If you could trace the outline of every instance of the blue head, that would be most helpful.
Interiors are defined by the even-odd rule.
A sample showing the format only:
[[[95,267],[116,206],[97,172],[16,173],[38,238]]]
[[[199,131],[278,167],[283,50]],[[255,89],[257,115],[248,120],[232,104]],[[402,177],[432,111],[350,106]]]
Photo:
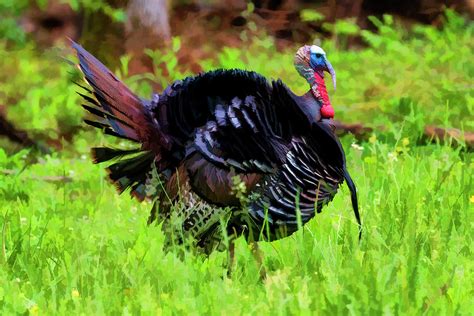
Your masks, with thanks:
[[[296,69],[300,75],[306,79],[308,83],[312,86],[315,84],[315,74],[317,73],[319,77],[324,78],[323,72],[326,71],[331,75],[334,88],[335,90],[336,86],[336,74],[332,66],[326,57],[324,50],[318,46],[314,45],[306,45],[297,50],[294,60],[294,64]]]
[[[336,75],[334,70],[332,66],[326,57],[326,54],[322,48],[318,46],[314,45],[313,44],[310,48],[310,60],[309,62],[311,67],[314,71],[319,72],[322,76],[323,72],[323,71],[327,71],[331,75],[333,83],[334,89],[336,89]]]

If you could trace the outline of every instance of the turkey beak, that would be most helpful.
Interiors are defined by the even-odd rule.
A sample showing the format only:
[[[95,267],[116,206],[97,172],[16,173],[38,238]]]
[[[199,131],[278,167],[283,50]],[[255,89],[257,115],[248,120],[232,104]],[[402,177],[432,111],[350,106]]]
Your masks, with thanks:
[[[336,89],[336,74],[334,69],[329,61],[325,57],[325,64],[326,68],[325,70],[330,74],[332,78],[332,81],[333,85],[335,91]]]

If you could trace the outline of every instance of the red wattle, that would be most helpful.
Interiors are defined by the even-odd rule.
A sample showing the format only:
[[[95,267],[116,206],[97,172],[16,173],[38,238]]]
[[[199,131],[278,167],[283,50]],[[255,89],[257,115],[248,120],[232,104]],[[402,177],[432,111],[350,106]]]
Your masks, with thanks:
[[[332,106],[331,105],[327,105],[327,106],[322,107],[320,111],[321,112],[321,116],[325,118],[333,118],[335,113],[335,112]]]
[[[313,94],[314,93],[316,98],[322,103],[322,106],[320,111],[323,118],[333,118],[335,113],[333,108],[331,105],[327,91],[324,79],[323,75],[322,77],[318,72],[315,72],[314,76],[315,80],[315,85],[316,91],[313,90]]]

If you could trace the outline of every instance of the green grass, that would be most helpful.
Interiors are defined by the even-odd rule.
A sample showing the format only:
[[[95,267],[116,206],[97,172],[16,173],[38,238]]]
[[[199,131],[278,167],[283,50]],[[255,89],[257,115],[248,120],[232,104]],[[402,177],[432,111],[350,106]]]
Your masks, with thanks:
[[[145,225],[151,204],[137,202],[125,194],[120,197],[106,180],[103,167],[91,164],[88,154],[89,147],[112,141],[92,131],[81,132],[60,152],[44,155],[22,151],[14,154],[14,147],[7,143],[0,154],[0,313],[41,315],[56,314],[219,314],[304,314],[387,314],[470,315],[474,309],[474,263],[473,259],[474,199],[473,154],[462,147],[454,148],[437,144],[416,146],[423,124],[432,123],[473,129],[473,98],[470,83],[473,73],[472,56],[465,53],[473,44],[472,36],[473,26],[452,14],[445,29],[419,28],[414,34],[389,25],[390,18],[382,26],[381,35],[364,33],[371,45],[359,51],[338,50],[330,40],[322,44],[338,74],[339,88],[333,99],[336,115],[348,121],[357,120],[386,127],[367,142],[357,143],[351,136],[342,139],[352,177],[357,184],[364,229],[362,241],[357,241],[357,227],[351,209],[348,189],[344,186],[333,202],[300,231],[288,238],[272,243],[261,243],[268,279],[260,281],[257,264],[244,240],[239,239],[236,246],[236,266],[232,277],[226,278],[227,254],[216,252],[207,257],[176,247],[167,252],[163,250],[164,237],[159,227]],[[0,101],[12,105],[8,116],[22,127],[34,131],[46,130],[53,136],[80,122],[82,112],[68,82],[67,66],[51,62],[51,57],[39,55],[31,50],[9,51],[0,44],[0,64],[11,73],[0,72]],[[270,77],[281,77],[294,89],[303,93],[304,87],[291,66],[293,51],[275,52],[268,39],[254,40],[247,49],[225,49],[212,61],[203,61],[204,67],[244,67],[258,71]],[[156,61],[165,60],[171,65],[167,81],[188,73],[173,63],[172,53],[158,56]],[[149,84],[137,77],[126,80],[144,96],[150,92]],[[52,176],[65,176],[73,181],[46,182]],[[159,69],[150,77],[164,79]],[[2,174],[6,169],[14,173],[7,176]]]
[[[163,249],[164,236],[158,227],[147,227],[145,223],[151,204],[138,203],[126,196],[118,196],[111,185],[105,182],[103,168],[91,164],[87,157],[75,158],[53,155],[27,168],[24,172],[2,179],[0,190],[3,233],[1,239],[6,248],[0,273],[0,301],[3,311],[8,313],[38,310],[42,315],[54,312],[115,313],[181,313],[198,314],[247,313],[280,314],[304,312],[372,314],[390,313],[469,314],[472,309],[474,263],[472,257],[473,202],[469,201],[474,193],[472,156],[447,147],[432,145],[419,148],[406,146],[398,148],[377,141],[362,144],[363,150],[344,142],[354,179],[358,185],[364,231],[362,242],[357,243],[357,228],[352,215],[348,191],[345,187],[332,203],[300,232],[286,239],[272,243],[262,243],[269,278],[263,282],[259,280],[257,267],[249,249],[243,240],[237,242],[235,272],[229,280],[226,276],[226,253],[214,253],[208,258],[187,252],[181,260],[177,250],[166,253]],[[1,167],[17,170],[24,164],[21,154],[7,158],[1,154]],[[68,175],[74,180],[69,183],[46,183],[36,178],[47,175]]]

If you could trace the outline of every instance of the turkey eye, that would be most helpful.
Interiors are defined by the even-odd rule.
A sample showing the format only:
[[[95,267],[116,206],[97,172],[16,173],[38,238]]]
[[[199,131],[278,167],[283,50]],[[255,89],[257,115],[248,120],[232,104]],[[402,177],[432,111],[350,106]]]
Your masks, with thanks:
[[[318,53],[317,53],[314,55],[318,58],[321,58],[322,56],[322,54]]]

